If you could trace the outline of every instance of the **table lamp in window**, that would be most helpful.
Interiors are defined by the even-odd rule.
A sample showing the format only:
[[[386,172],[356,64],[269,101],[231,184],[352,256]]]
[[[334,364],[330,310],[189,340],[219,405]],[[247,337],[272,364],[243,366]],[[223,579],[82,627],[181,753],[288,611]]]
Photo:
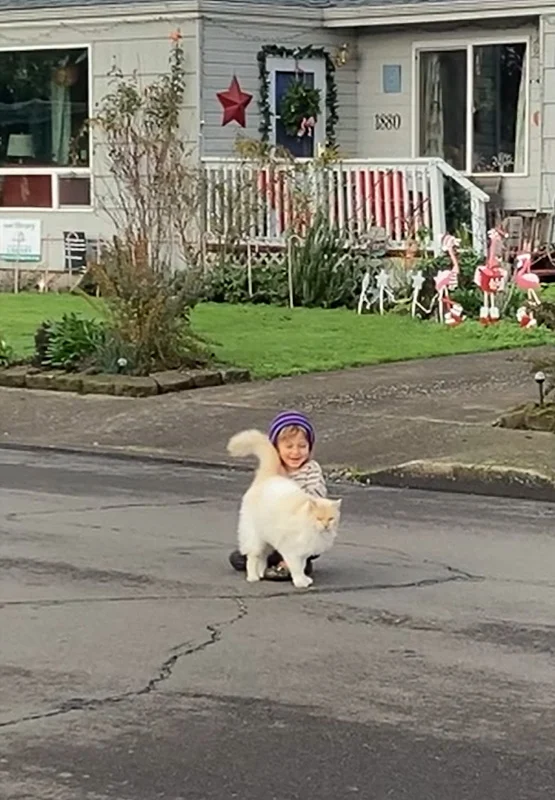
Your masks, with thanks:
[[[35,155],[32,136],[28,134],[11,134],[9,137],[6,155],[8,159],[18,161],[21,165],[26,160],[33,159]]]

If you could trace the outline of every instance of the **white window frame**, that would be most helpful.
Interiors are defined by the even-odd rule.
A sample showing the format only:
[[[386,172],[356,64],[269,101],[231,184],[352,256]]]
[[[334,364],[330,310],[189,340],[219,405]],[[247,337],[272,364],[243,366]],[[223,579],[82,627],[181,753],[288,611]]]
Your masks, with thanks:
[[[13,206],[5,207],[0,205],[0,214],[2,215],[32,212],[38,213],[67,212],[91,212],[94,207],[94,187],[92,163],[93,157],[93,149],[92,136],[89,131],[89,167],[39,167],[35,168],[31,166],[13,167],[0,167],[0,179],[10,176],[16,176],[47,175],[51,176],[51,187],[52,207],[25,206],[19,207]],[[85,206],[75,205],[59,205],[59,182],[61,178],[71,178],[80,176],[88,176],[90,180],[90,204]],[[6,46],[0,47],[0,54],[4,52],[23,52],[53,50],[87,50],[89,119],[92,114],[92,67],[91,63],[92,49],[90,44],[73,44],[68,44],[20,46]]]
[[[307,58],[296,60],[292,58],[268,57],[266,63],[266,68],[269,74],[270,126],[270,140],[272,144],[276,145],[276,120],[279,116],[276,107],[276,72],[293,72],[297,69],[314,74],[314,88],[319,89],[321,94],[321,112],[318,118],[313,132],[314,144],[314,155],[317,155],[318,145],[323,146],[326,141],[326,72],[324,60],[319,58]]]
[[[465,169],[462,174],[472,177],[502,176],[507,177],[530,177],[530,130],[531,36],[518,35],[490,38],[472,37],[472,39],[456,39],[440,43],[431,41],[415,42],[412,49],[412,95],[411,99],[412,111],[412,158],[419,157],[420,129],[420,52],[446,52],[456,50],[465,50],[467,69],[466,104],[466,148]],[[473,115],[468,111],[473,107],[474,73],[474,47],[504,44],[525,44],[526,92],[525,159],[524,172],[489,171],[473,172],[467,168],[472,165],[473,125]]]

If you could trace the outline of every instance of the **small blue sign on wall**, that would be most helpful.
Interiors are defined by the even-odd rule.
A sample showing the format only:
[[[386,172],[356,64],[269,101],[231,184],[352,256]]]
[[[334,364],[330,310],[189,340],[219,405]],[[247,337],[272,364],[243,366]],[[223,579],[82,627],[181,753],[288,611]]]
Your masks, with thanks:
[[[402,89],[401,65],[383,65],[383,93],[401,93]]]

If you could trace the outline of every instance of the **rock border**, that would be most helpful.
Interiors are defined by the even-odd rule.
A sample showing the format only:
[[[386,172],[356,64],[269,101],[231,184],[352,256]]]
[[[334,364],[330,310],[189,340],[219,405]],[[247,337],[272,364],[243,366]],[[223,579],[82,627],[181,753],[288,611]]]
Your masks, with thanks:
[[[170,393],[235,383],[249,382],[251,378],[249,370],[238,368],[228,368],[179,371],[175,370],[155,373],[147,377],[128,376],[119,374],[93,374],[69,373],[54,370],[46,371],[30,366],[15,366],[0,369],[0,387],[34,390],[33,389],[84,394],[145,398]]]

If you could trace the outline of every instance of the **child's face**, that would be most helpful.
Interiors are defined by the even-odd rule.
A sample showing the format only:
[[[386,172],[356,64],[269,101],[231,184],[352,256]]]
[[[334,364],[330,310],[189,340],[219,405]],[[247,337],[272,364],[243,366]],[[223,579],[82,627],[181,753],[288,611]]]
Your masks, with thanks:
[[[297,431],[295,432],[285,432],[278,437],[276,448],[283,464],[287,470],[293,471],[299,469],[308,459],[310,455],[310,447],[307,437],[303,431]]]

